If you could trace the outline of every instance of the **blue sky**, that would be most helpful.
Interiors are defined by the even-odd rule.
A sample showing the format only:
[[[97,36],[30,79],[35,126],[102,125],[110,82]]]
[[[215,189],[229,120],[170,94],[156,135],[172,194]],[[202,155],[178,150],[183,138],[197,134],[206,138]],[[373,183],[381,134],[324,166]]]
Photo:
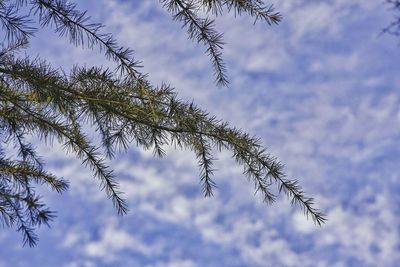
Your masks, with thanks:
[[[229,88],[216,88],[213,82],[212,69],[203,47],[189,41],[184,30],[162,9],[158,1],[89,0],[78,4],[88,10],[94,21],[103,22],[122,45],[133,48],[153,84],[170,83],[184,100],[193,101],[217,117],[260,137],[270,152],[284,163],[289,176],[298,178],[308,194],[316,198],[317,206],[327,214],[328,222],[320,228],[307,219],[283,197],[270,207],[253,194],[253,186],[241,173],[228,152],[219,153],[215,176],[218,187],[213,198],[202,198],[195,155],[189,151],[178,151],[168,147],[166,159],[154,159],[151,152],[132,147],[127,153],[122,153],[109,163],[117,173],[129,203],[130,213],[122,218],[118,215],[92,176],[72,155],[66,155],[56,143],[52,148],[36,141],[37,147],[52,172],[71,180],[71,189],[61,196],[40,188],[50,208],[59,211],[51,229],[41,228],[38,232],[40,240],[36,248],[22,247],[21,235],[10,229],[2,229],[0,233],[0,267],[48,266],[77,267],[107,266],[190,267],[216,266],[395,266],[400,262],[400,95],[398,90],[400,65],[397,60],[400,50],[399,39],[389,35],[379,36],[380,32],[392,20],[392,13],[382,2],[373,0],[283,1],[274,4],[283,15],[283,21],[277,26],[269,27],[261,23],[254,25],[252,18],[230,14],[217,18],[217,28],[225,34],[224,56],[231,82]],[[75,64],[110,65],[99,52],[76,48],[49,31],[41,31],[32,41],[28,52],[45,58],[54,65],[68,69]]]

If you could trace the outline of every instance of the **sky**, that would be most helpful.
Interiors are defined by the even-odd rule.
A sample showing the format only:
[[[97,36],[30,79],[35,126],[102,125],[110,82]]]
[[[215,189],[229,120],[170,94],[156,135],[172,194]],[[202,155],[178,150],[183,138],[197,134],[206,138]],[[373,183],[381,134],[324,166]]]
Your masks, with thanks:
[[[93,21],[106,24],[105,31],[112,32],[121,45],[134,49],[136,58],[142,61],[143,71],[154,85],[171,84],[183,100],[192,101],[215,116],[261,138],[268,151],[284,163],[287,174],[299,180],[307,194],[315,198],[316,206],[327,215],[327,223],[318,227],[282,195],[273,205],[264,204],[227,151],[218,152],[214,179],[218,186],[212,198],[203,198],[195,154],[188,150],[181,151],[166,146],[167,156],[162,159],[154,158],[151,151],[143,151],[133,145],[127,152],[121,153],[109,163],[116,173],[130,210],[126,216],[119,216],[93,176],[73,155],[66,154],[58,144],[51,146],[35,141],[38,151],[46,161],[46,168],[70,181],[70,190],[62,195],[38,187],[47,204],[58,213],[50,228],[42,227],[37,231],[40,241],[35,248],[22,247],[22,236],[13,229],[3,228],[0,232],[0,267],[50,267],[139,266],[154,267],[253,266],[257,267],[324,266],[396,266],[400,260],[400,113],[399,38],[380,32],[393,20],[393,13],[382,1],[366,0],[287,0],[270,2],[283,14],[283,20],[279,25],[270,27],[264,23],[253,24],[253,19],[245,15],[236,18],[232,12],[216,19],[217,29],[225,34],[223,56],[227,66],[230,83],[228,88],[217,88],[214,83],[213,71],[203,46],[188,40],[185,30],[165,11],[157,0],[130,1],[114,0],[90,0],[79,2],[80,9],[87,9]],[[48,29],[35,34],[27,53],[47,59],[49,63],[67,70],[74,65],[94,65],[113,66],[97,51],[83,50],[75,47]]]

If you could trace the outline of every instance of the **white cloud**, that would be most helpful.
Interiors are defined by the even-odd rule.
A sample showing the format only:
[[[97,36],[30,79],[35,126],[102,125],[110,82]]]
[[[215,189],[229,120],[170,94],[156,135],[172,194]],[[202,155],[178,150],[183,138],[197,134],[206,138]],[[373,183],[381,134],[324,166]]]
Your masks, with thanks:
[[[62,267],[94,267],[97,265],[93,262],[89,261],[82,261],[84,262],[80,261],[82,262],[72,262],[68,263]]]
[[[313,223],[309,220],[307,220],[302,212],[298,212],[293,215],[293,227],[302,234],[306,234],[311,233],[316,231],[317,229]]]
[[[161,262],[154,265],[148,266],[151,267],[195,267],[199,266],[192,261],[188,260],[183,260],[177,259],[179,260],[171,260],[167,262]]]
[[[115,222],[110,221],[102,230],[100,239],[96,241],[94,240],[87,243],[84,248],[84,252],[87,256],[100,258],[105,261],[113,261],[118,258],[118,252],[128,251],[135,252],[148,256],[153,255],[160,254],[163,248],[163,243],[157,243],[150,245],[143,242],[136,237],[130,233],[122,229],[119,229]]]

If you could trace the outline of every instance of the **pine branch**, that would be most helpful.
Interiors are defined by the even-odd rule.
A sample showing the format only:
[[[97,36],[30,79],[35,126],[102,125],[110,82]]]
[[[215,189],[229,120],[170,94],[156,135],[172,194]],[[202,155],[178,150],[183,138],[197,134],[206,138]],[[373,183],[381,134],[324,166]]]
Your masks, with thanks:
[[[213,65],[216,79],[215,79],[217,86],[227,86],[229,82],[226,72],[226,66],[222,59],[222,52],[224,43],[222,39],[223,35],[215,30],[215,21],[209,18],[201,18],[197,15],[200,9],[206,10],[206,13],[212,12],[215,16],[221,14],[225,6],[229,11],[234,10],[236,14],[240,15],[245,12],[254,17],[255,21],[260,20],[266,21],[268,25],[278,24],[282,17],[280,13],[275,11],[274,7],[265,5],[263,1],[259,0],[173,0],[159,0],[163,5],[173,16],[174,20],[181,22],[188,32],[189,38],[199,43],[203,43],[207,48],[206,52],[209,56]]]
[[[215,150],[229,149],[237,163],[243,167],[243,173],[255,184],[255,192],[260,194],[265,202],[271,203],[277,198],[270,187],[277,185],[278,194],[282,193],[291,199],[292,205],[297,205],[319,225],[325,222],[325,216],[314,207],[313,199],[306,196],[296,180],[288,179],[279,161],[266,152],[259,139],[249,135],[218,120],[193,104],[180,101],[172,88],[164,84],[156,88],[134,68],[138,67],[131,56],[131,50],[120,47],[111,35],[101,33],[102,25],[90,23],[86,12],[78,12],[75,5],[63,0],[16,0],[13,7],[0,0],[0,21],[5,31],[17,42],[0,51],[0,142],[12,142],[18,152],[17,159],[6,158],[0,146],[0,222],[7,226],[16,226],[24,237],[24,244],[35,245],[37,237],[33,231],[42,224],[47,224],[55,215],[45,207],[33,190],[34,184],[46,184],[59,193],[67,189],[67,182],[45,171],[43,164],[32,145],[24,137],[35,134],[45,142],[59,141],[67,153],[72,151],[94,174],[120,214],[127,213],[127,206],[121,195],[113,172],[107,165],[102,153],[111,159],[117,149],[126,149],[133,143],[144,149],[153,149],[154,155],[160,157],[165,155],[164,145],[193,150],[198,161],[203,192],[206,197],[212,196],[215,183],[212,179]],[[42,26],[52,25],[61,36],[67,36],[76,46],[99,47],[111,59],[118,62],[118,70],[112,71],[107,69],[75,67],[69,76],[62,71],[53,69],[49,64],[39,59],[16,59],[14,51],[26,45],[30,34],[22,31],[28,27],[27,17],[14,13],[16,7],[32,5]],[[217,32],[213,20],[198,15],[201,9],[219,15],[224,7],[239,14],[244,12],[271,25],[280,21],[280,15],[260,0],[160,0],[164,5],[187,29],[190,38],[205,45],[214,67],[217,85],[228,84],[225,67],[222,60],[222,35]],[[86,124],[92,125],[101,138],[100,144],[92,143],[83,130]],[[12,10],[7,16],[1,11]]]
[[[216,146],[224,147],[232,151],[237,161],[245,167],[245,173],[255,181],[257,191],[261,191],[266,201],[270,202],[274,200],[274,196],[268,188],[272,180],[278,183],[280,190],[292,198],[292,202],[299,205],[319,224],[323,223],[324,217],[319,211],[312,208],[312,200],[305,197],[297,183],[287,180],[280,164],[264,152],[258,140],[229,127],[225,124],[216,122],[214,118],[209,118],[208,114],[190,104],[185,104],[173,98],[153,99],[153,106],[157,111],[157,117],[149,116],[150,112],[149,107],[144,106],[142,101],[136,102],[129,98],[125,99],[115,92],[122,90],[135,83],[127,78],[124,83],[119,84],[112,80],[104,83],[107,77],[97,69],[99,79],[93,79],[96,75],[96,70],[84,71],[79,75],[73,75],[79,79],[69,82],[76,86],[56,87],[60,90],[75,90],[75,103],[81,103],[81,113],[95,113],[102,114],[103,118],[113,115],[113,120],[124,126],[129,132],[117,127],[120,135],[133,138],[146,149],[152,146],[158,149],[169,140],[163,133],[173,134],[181,134],[181,145],[191,147],[198,147],[198,157],[202,160],[200,167],[202,168],[201,177],[207,188],[211,188],[210,176],[211,172],[210,165],[211,160],[203,137],[210,141]],[[130,87],[131,94],[141,92],[138,88]],[[210,190],[205,190],[206,195],[210,194]],[[155,90],[151,88],[146,88],[150,92]],[[172,110],[169,105],[174,102]],[[157,131],[157,135],[150,135]],[[96,106],[96,110],[90,108]],[[90,72],[90,76],[85,75]],[[104,88],[104,84],[109,85]]]
[[[5,38],[8,42],[13,43],[20,42],[26,40],[34,34],[35,28],[30,25],[32,21],[30,20],[28,16],[24,16],[18,15],[18,5],[14,5],[6,6],[3,2],[0,5],[0,24],[2,25],[2,29],[6,32]]]
[[[202,135],[198,135],[198,147],[195,147],[196,155],[199,161],[200,175],[200,180],[203,184],[203,192],[205,197],[209,197],[213,196],[213,188],[217,186],[214,181],[210,178],[213,174],[214,170],[212,167],[213,163],[213,159],[211,153],[211,148],[209,143],[204,140]]]
[[[118,46],[116,41],[111,34],[100,33],[104,26],[101,24],[89,22],[90,18],[83,12],[78,11],[75,4],[69,3],[65,0],[36,0],[31,2],[31,4],[36,7],[35,13],[39,14],[39,18],[42,26],[47,26],[53,23],[56,28],[56,31],[62,36],[67,36],[74,45],[84,47],[85,45],[92,50],[96,45],[99,46],[100,50],[105,50],[106,57],[112,59],[117,62],[119,62],[118,69],[135,77],[140,77],[141,75],[135,68],[139,67],[139,63],[133,57],[133,52],[131,49]]]
[[[321,224],[325,220],[323,215],[319,211],[312,208],[312,200],[306,198],[300,188],[294,183],[290,183],[290,180],[286,180],[285,175],[281,172],[282,166],[261,150],[257,140],[250,138],[245,134],[241,134],[239,131],[228,128],[223,124],[219,125],[215,123],[213,119],[208,119],[206,114],[195,108],[191,105],[183,104],[175,100],[171,100],[163,104],[166,106],[171,102],[175,102],[175,113],[178,115],[174,118],[179,121],[168,122],[174,126],[185,125],[182,127],[169,127],[163,123],[155,124],[153,122],[129,115],[129,113],[123,113],[113,107],[104,101],[101,105],[108,110],[112,110],[115,114],[125,118],[126,120],[141,124],[171,133],[183,133],[189,135],[196,135],[205,136],[213,140],[216,145],[222,142],[222,145],[233,150],[237,156],[239,163],[247,161],[248,171],[257,178],[258,188],[264,193],[265,199],[271,201],[275,197],[266,189],[269,184],[266,181],[268,177],[272,177],[280,186],[280,190],[285,192],[288,196],[292,196],[293,202],[298,204],[305,209],[306,213],[311,215],[317,224]],[[198,121],[207,125],[210,131],[202,131],[197,129],[196,126],[191,125],[184,120],[191,121]],[[171,110],[164,114],[164,118],[171,118]],[[264,173],[265,178],[261,178],[263,174],[258,174],[257,169]],[[187,117],[192,115],[196,118]]]
[[[29,165],[25,162],[16,162],[5,159],[0,147],[0,176],[1,180],[0,185],[0,222],[9,227],[16,225],[18,231],[23,233],[23,245],[27,244],[32,247],[37,243],[37,236],[34,232],[34,229],[42,224],[49,226],[49,221],[53,219],[54,213],[46,208],[46,206],[40,201],[40,197],[35,195],[35,193],[31,187],[31,181],[46,183],[52,185],[54,189],[60,192],[67,189],[67,184],[62,180],[57,179],[53,176],[48,174]]]
[[[265,5],[264,1],[258,0],[223,0],[217,2],[222,2],[222,5],[227,6],[228,10],[234,9],[236,14],[241,15],[241,13],[245,12],[255,19],[254,24],[259,20],[263,20],[269,25],[278,24],[282,20],[282,16],[278,11],[277,13],[272,5],[268,5],[270,6]],[[211,0],[210,2],[215,2]]]
[[[13,181],[21,181],[18,183],[29,183],[30,180],[34,180],[37,183],[50,185],[52,189],[60,193],[68,189],[68,183],[63,180],[58,178],[51,174],[46,172],[41,169],[27,163],[23,161],[21,162],[15,162],[3,159],[0,159],[0,173],[9,176],[14,176]],[[26,179],[27,176],[30,179]]]
[[[207,48],[206,52],[209,56],[213,65],[216,79],[215,80],[218,86],[227,86],[229,83],[226,73],[226,68],[222,58],[222,53],[223,45],[222,34],[218,33],[214,28],[214,21],[208,18],[202,19],[196,14],[199,7],[194,1],[172,0],[161,0],[164,6],[172,14],[174,19],[183,23],[183,27],[186,27],[190,39],[197,41],[199,43],[203,43]]]
[[[0,88],[2,93],[0,100],[3,99],[11,103],[19,110],[23,112],[18,119],[19,123],[24,123],[31,128],[31,131],[37,131],[43,138],[47,139],[49,135],[57,137],[60,141],[64,142],[64,146],[67,150],[70,150],[76,154],[78,158],[82,159],[83,163],[91,168],[95,172],[95,176],[100,179],[102,186],[106,191],[108,195],[112,200],[119,213],[124,215],[127,211],[127,207],[125,202],[120,196],[119,187],[112,172],[108,168],[99,156],[98,148],[90,144],[87,137],[83,134],[79,128],[75,126],[60,122],[58,118],[53,116],[48,112],[42,113],[34,111],[19,103],[18,96],[12,95],[12,91],[8,91],[3,88]]]

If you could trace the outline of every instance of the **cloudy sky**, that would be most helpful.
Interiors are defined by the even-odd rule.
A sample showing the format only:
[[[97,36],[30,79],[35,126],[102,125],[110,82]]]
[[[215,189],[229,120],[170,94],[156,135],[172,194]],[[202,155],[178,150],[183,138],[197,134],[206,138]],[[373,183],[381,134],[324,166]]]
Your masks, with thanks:
[[[50,208],[59,211],[51,229],[44,227],[38,231],[40,240],[36,248],[22,247],[22,235],[6,228],[0,231],[0,267],[39,266],[43,267],[142,266],[154,267],[253,266],[396,266],[400,260],[400,82],[399,39],[389,35],[380,35],[381,30],[391,22],[393,15],[383,1],[369,0],[287,0],[272,2],[283,15],[281,25],[270,27],[260,22],[255,25],[250,17],[227,14],[217,19],[217,28],[224,33],[224,56],[231,82],[229,88],[216,88],[210,62],[204,52],[205,48],[188,40],[185,32],[155,0],[132,1],[112,0],[89,0],[78,4],[83,9],[88,9],[93,21],[104,23],[122,45],[133,48],[154,86],[163,82],[173,85],[183,100],[193,101],[217,117],[260,137],[269,151],[283,162],[290,177],[298,178],[308,195],[315,197],[317,206],[327,214],[328,223],[318,228],[283,197],[271,206],[263,203],[227,152],[218,153],[215,177],[218,187],[213,198],[203,198],[194,154],[189,151],[177,151],[168,147],[166,159],[154,159],[151,152],[145,152],[133,146],[127,153],[122,153],[109,163],[116,172],[129,203],[130,213],[123,217],[118,216],[89,170],[71,155],[66,155],[58,145],[50,147],[37,142],[37,147],[52,172],[71,181],[71,189],[61,196],[40,188]],[[48,59],[53,65],[68,69],[75,64],[88,65],[110,65],[100,53],[76,48],[50,31],[41,31],[32,41],[28,53]]]

